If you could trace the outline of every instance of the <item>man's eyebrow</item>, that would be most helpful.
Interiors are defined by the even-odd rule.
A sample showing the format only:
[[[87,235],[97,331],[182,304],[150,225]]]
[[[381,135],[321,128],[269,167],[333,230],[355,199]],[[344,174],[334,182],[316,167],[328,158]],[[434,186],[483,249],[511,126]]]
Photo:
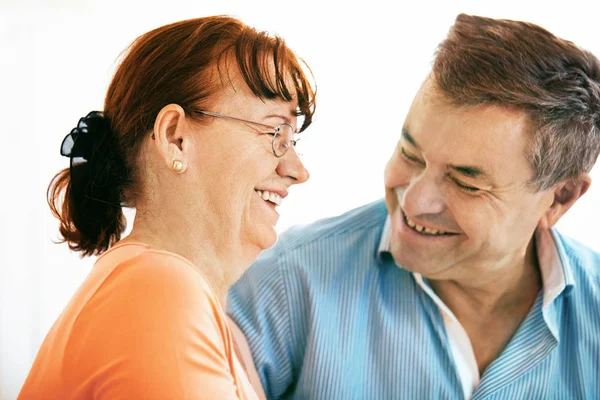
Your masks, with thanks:
[[[410,135],[406,127],[403,127],[402,130],[402,138],[403,138],[413,146],[418,149],[420,149],[420,147],[416,142],[414,138]]]
[[[459,166],[449,165],[448,167],[458,173],[465,176],[472,178],[482,178],[491,181],[490,175],[482,169],[478,167],[472,166]]]
[[[491,182],[492,180],[490,175],[484,169],[474,166],[460,166],[450,165],[447,167],[464,176],[472,178],[479,178],[487,180]],[[420,147],[413,137],[411,136],[406,127],[402,127],[402,138],[408,142],[413,146],[418,149],[420,149]]]

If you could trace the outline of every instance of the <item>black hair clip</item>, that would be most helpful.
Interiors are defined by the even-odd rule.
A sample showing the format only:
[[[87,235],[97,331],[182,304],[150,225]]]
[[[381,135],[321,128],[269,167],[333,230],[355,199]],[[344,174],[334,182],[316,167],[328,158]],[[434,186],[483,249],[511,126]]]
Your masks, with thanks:
[[[91,111],[87,116],[80,119],[76,128],[73,128],[69,134],[64,138],[61,145],[60,154],[71,159],[78,158],[86,161],[90,160],[95,144],[103,140],[108,130],[108,122],[103,113],[98,111]]]

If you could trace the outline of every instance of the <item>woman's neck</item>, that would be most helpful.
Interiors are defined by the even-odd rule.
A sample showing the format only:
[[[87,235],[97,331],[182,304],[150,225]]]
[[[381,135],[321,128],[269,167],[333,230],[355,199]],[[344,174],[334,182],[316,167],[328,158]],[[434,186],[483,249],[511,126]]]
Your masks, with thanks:
[[[194,215],[164,212],[159,214],[167,216],[162,217],[156,213],[145,212],[138,209],[131,234],[120,242],[141,242],[154,248],[168,251],[182,256],[190,261],[205,278],[224,308],[227,288],[238,279],[246,268],[258,254],[261,250],[250,245],[244,246],[241,241],[239,236],[234,233],[240,231],[223,222],[223,218],[217,218],[213,215]]]

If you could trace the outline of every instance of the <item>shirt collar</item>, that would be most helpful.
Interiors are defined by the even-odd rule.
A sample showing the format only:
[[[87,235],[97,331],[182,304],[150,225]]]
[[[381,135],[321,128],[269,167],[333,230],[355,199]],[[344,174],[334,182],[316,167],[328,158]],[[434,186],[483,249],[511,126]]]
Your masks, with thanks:
[[[537,229],[535,236],[538,259],[543,285],[543,304],[542,309],[544,309],[556,299],[563,291],[570,292],[574,285],[573,273],[569,262],[559,241],[555,230]]]
[[[390,247],[391,225],[391,219],[389,215],[388,215],[385,222],[382,233],[377,253],[377,258],[381,261],[383,254],[390,254]]]
[[[573,274],[567,257],[555,230],[537,229],[535,235],[536,247],[542,280],[543,288],[543,310],[552,303],[564,291],[567,293],[571,291],[574,284]],[[384,253],[390,254],[391,220],[389,214],[384,225],[377,253],[378,259],[381,260]],[[418,283],[422,278],[419,274],[413,273]]]

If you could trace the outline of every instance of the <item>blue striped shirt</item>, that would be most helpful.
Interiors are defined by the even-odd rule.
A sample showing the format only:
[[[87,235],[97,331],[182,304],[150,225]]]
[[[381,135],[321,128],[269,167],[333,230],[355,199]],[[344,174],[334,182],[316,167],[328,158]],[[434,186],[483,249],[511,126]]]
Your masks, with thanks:
[[[276,246],[262,253],[256,262],[230,290],[227,307],[230,315],[246,336],[266,394],[269,399],[462,399],[465,394],[440,307],[410,272],[397,267],[390,255],[383,250],[387,212],[382,200],[340,216],[290,230],[281,236]],[[503,352],[486,370],[472,393],[472,399],[600,399],[600,255],[552,231],[552,244],[561,268],[562,284],[559,291],[543,291]],[[548,254],[549,249],[537,249]]]

